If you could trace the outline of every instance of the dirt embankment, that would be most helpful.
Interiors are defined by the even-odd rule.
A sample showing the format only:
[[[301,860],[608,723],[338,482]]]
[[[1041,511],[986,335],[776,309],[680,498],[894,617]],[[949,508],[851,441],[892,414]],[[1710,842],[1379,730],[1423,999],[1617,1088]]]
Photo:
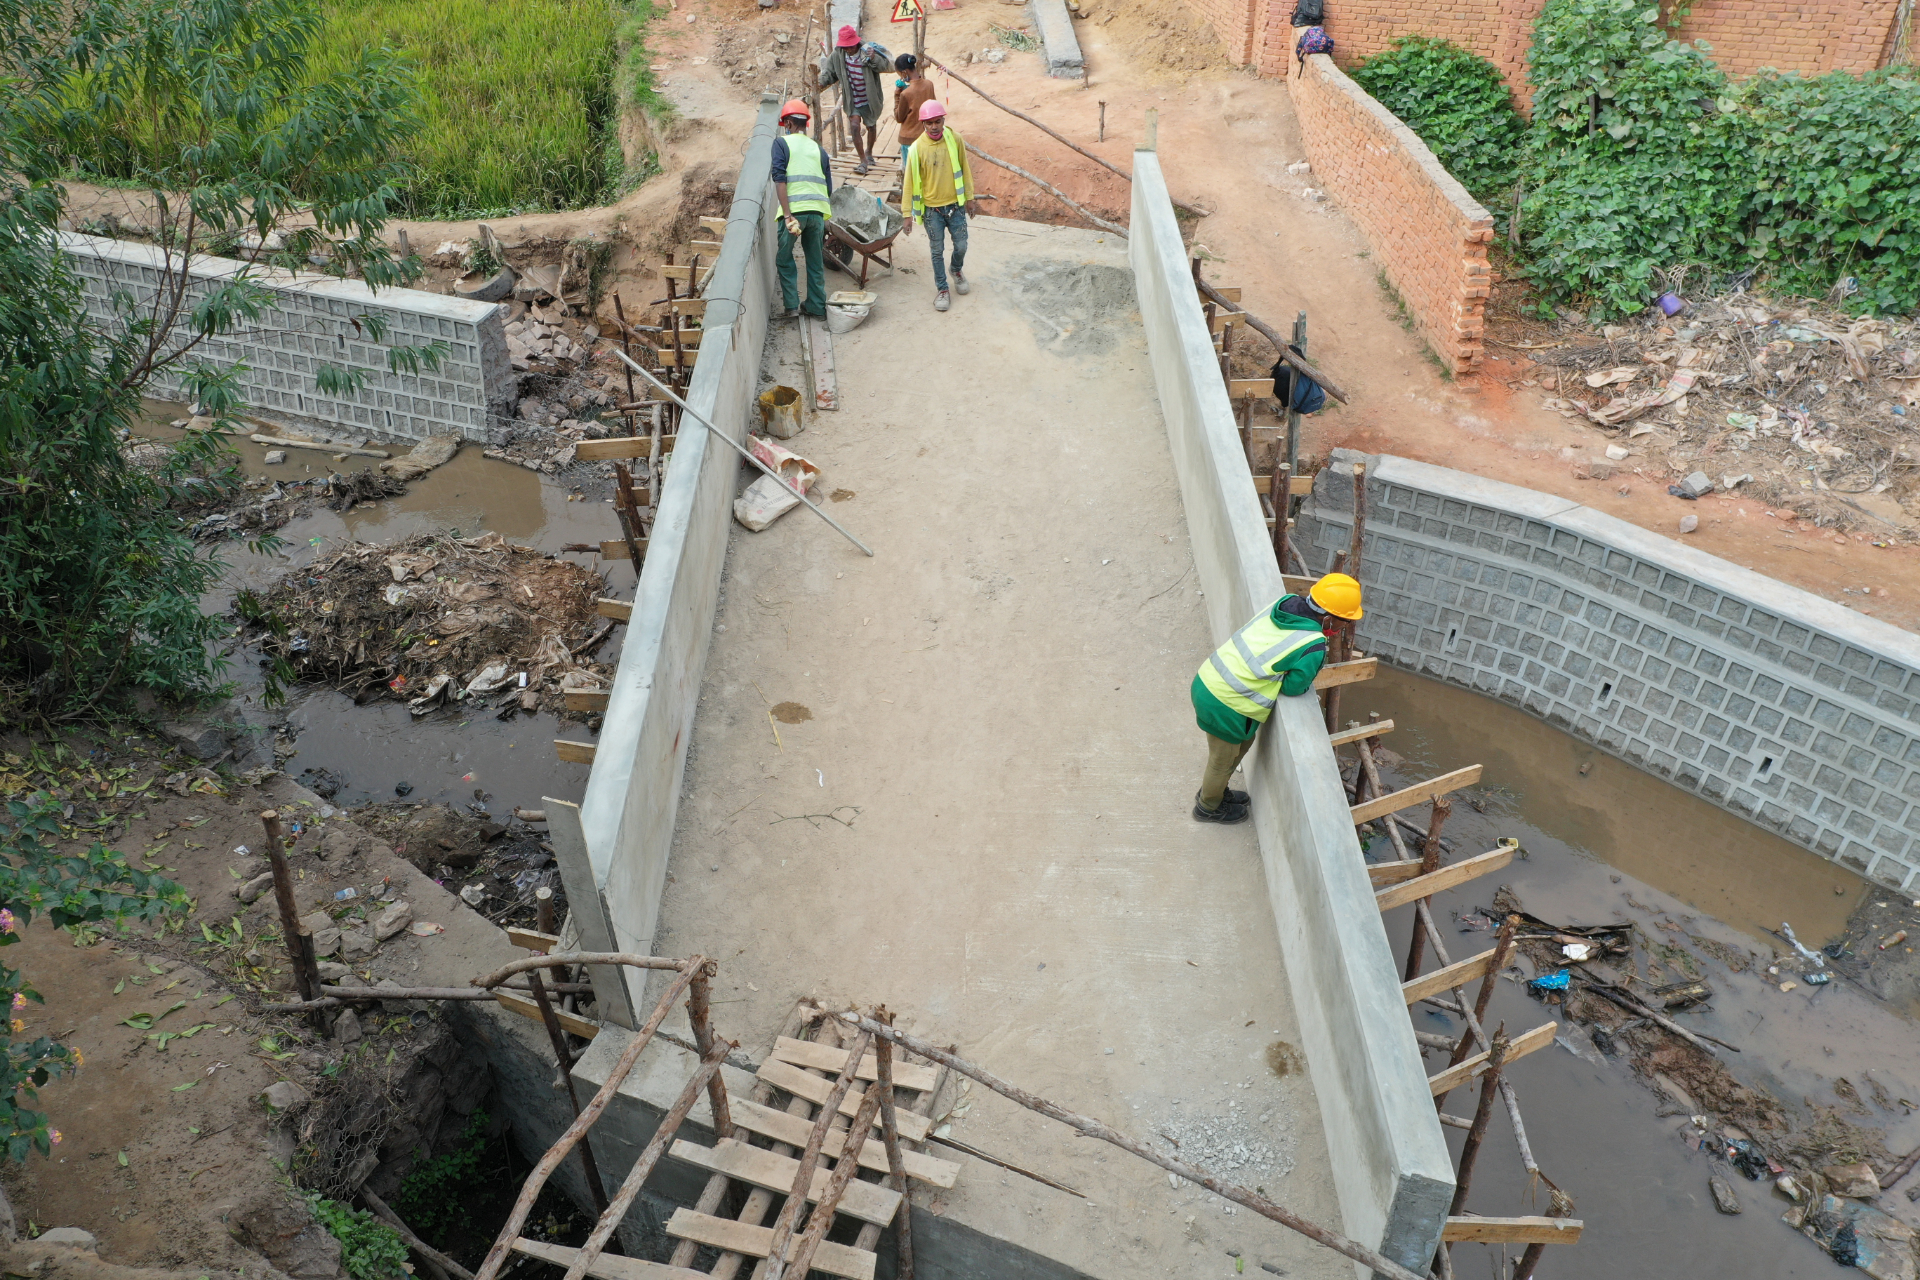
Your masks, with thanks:
[[[193,899],[190,913],[153,929],[33,924],[8,956],[46,1000],[23,1011],[26,1036],[49,1035],[82,1052],[81,1070],[42,1089],[39,1102],[62,1137],[51,1156],[8,1167],[4,1184],[22,1234],[74,1226],[96,1237],[98,1250],[46,1255],[52,1273],[80,1280],[144,1280],[103,1271],[102,1266],[260,1273],[263,1259],[295,1280],[344,1280],[338,1243],[314,1224],[301,1189],[348,1200],[361,1182],[390,1195],[419,1163],[461,1147],[492,1086],[487,1063],[437,1006],[375,1005],[341,1014],[326,1033],[269,1006],[293,998],[275,897],[265,881],[260,812],[270,806],[284,815],[298,910],[326,931],[323,979],[339,985],[458,985],[515,954],[497,928],[312,792],[275,773],[253,783],[187,762],[128,726],[84,740],[0,743],[0,781],[14,798],[45,790],[63,807],[64,830],[77,842],[105,841],[137,867],[178,881]]]

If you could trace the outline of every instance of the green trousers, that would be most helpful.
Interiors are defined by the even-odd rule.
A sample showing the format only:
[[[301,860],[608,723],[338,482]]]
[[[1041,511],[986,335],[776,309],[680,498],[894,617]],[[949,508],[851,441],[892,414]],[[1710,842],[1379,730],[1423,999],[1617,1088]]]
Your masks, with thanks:
[[[826,316],[826,288],[824,256],[824,216],[816,212],[802,212],[794,215],[801,225],[799,243],[805,258],[807,279],[806,314],[818,317]],[[777,271],[784,309],[790,311],[799,308],[796,267],[793,258],[794,238],[787,229],[785,219],[779,219],[777,233]]]
[[[1207,734],[1208,759],[1199,794],[1199,803],[1202,808],[1212,812],[1220,807],[1230,778],[1253,744],[1253,740],[1235,743]]]

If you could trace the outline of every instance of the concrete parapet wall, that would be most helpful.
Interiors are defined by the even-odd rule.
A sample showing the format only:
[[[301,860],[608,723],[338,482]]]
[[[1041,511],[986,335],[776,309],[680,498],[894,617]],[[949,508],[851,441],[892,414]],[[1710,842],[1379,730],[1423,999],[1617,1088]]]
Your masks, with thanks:
[[[1316,183],[1323,186],[1362,231],[1383,271],[1433,352],[1456,374],[1473,371],[1484,354],[1484,311],[1490,287],[1488,248],[1493,236],[1493,217],[1441,164],[1422,140],[1321,54],[1308,57],[1303,73],[1290,79],[1289,89]]]
[[[1049,76],[1055,78],[1081,78],[1085,72],[1085,61],[1073,27],[1073,22],[1064,0],[1030,0],[1029,9],[1031,18],[1042,42],[1042,52]]]
[[[223,368],[245,367],[237,382],[251,415],[293,425],[411,440],[446,434],[491,443],[491,428],[508,426],[518,385],[509,363],[501,307],[409,289],[373,290],[361,282],[259,269],[232,259],[196,256],[186,268],[191,281],[184,307],[190,309],[216,285],[242,275],[274,292],[277,306],[254,327],[204,341],[192,351],[191,361]],[[150,315],[164,277],[179,269],[178,254],[171,260],[158,246],[62,232],[60,244],[81,282],[88,314],[94,324],[112,333],[126,322],[116,298],[130,299],[136,316]],[[439,370],[393,374],[387,364],[388,347],[438,342],[448,345]],[[332,395],[321,392],[314,377],[322,364],[360,372],[365,376],[361,390]],[[149,384],[149,394],[164,398],[186,398],[179,377],[164,373]],[[386,321],[387,338],[373,343],[355,319],[369,314]]]
[[[665,881],[688,745],[727,552],[740,458],[688,417],[667,470],[604,723],[575,828],[570,807],[549,799],[548,808],[568,827],[554,826],[556,851],[574,910],[598,905],[581,927],[582,943],[610,942],[615,950],[650,953]],[[746,435],[775,288],[770,159],[777,103],[768,97],[763,103],[741,167],[719,258],[706,290],[705,334],[686,399],[693,411],[740,440]]]
[[[1362,577],[1370,596],[1358,641],[1381,659],[1518,706],[1628,762],[1892,888],[1912,889],[1920,872],[1920,637],[1567,500],[1404,458],[1383,457],[1369,462],[1367,535]],[[1324,568],[1350,538],[1352,455],[1339,450],[1300,515],[1298,542],[1310,568]]]
[[[1246,763],[1267,882],[1314,1089],[1319,1100],[1346,1233],[1423,1274],[1436,1248],[1453,1189],[1453,1167],[1435,1114],[1381,915],[1375,901],[1316,698],[1283,699]],[[1212,632],[1222,640],[1284,590],[1187,264],[1184,246],[1155,154],[1135,153],[1130,251],[1155,381],[1186,510],[1188,530]]]

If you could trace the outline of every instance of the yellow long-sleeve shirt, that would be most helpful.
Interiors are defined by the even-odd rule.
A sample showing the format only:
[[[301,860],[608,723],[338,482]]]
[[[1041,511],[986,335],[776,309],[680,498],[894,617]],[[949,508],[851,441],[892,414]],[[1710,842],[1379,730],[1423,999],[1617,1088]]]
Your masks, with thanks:
[[[937,143],[924,134],[911,145],[906,181],[910,217],[919,219],[926,209],[965,203],[973,198],[975,191],[968,152],[957,131],[948,126],[941,142]],[[958,184],[954,176],[957,168],[959,176]]]

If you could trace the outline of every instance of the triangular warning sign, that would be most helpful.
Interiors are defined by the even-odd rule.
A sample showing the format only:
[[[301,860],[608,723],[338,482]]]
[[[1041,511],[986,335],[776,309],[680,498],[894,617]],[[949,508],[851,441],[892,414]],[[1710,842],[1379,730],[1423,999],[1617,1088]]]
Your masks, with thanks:
[[[890,20],[894,23],[903,23],[915,21],[925,16],[925,10],[921,0],[895,0]]]

